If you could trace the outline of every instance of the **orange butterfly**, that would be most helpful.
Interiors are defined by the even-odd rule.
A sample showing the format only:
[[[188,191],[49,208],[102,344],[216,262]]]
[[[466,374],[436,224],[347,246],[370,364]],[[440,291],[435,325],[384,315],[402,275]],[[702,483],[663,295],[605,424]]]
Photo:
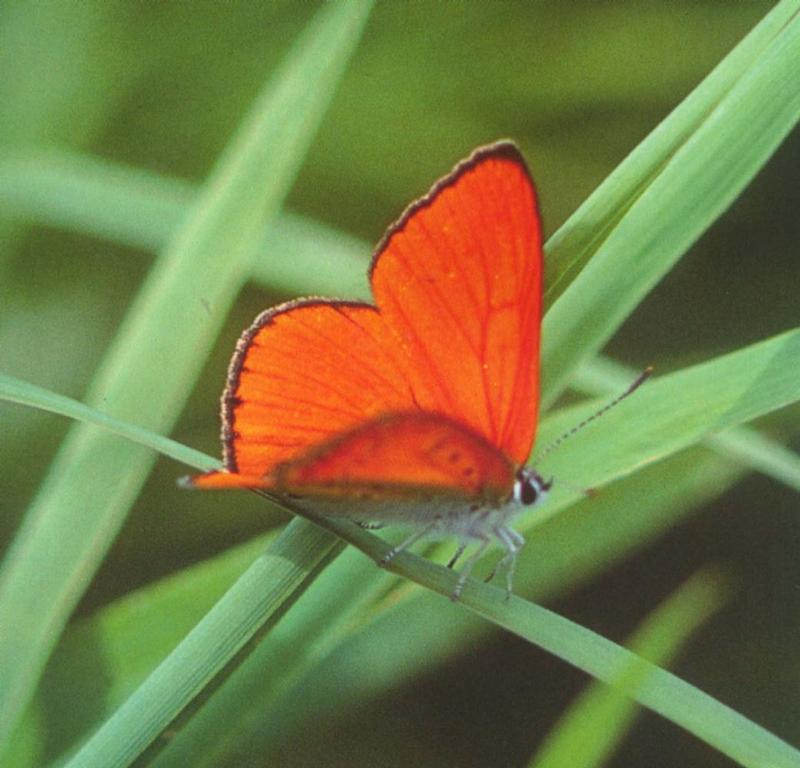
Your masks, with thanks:
[[[515,144],[505,141],[479,148],[409,208],[388,230],[375,252],[369,273],[375,304],[315,299],[292,301],[263,312],[238,340],[222,400],[222,435],[225,469],[193,477],[187,484],[200,489],[256,488],[327,513],[361,521],[412,524],[416,532],[387,556],[386,561],[425,534],[454,533],[460,540],[459,556],[468,542],[478,543],[460,575],[454,596],[458,598],[470,571],[493,538],[504,547],[509,591],[515,556],[525,541],[508,523],[524,507],[539,503],[551,485],[525,465],[535,438],[539,400],[539,356],[542,301],[542,237],[535,190],[524,160]]]

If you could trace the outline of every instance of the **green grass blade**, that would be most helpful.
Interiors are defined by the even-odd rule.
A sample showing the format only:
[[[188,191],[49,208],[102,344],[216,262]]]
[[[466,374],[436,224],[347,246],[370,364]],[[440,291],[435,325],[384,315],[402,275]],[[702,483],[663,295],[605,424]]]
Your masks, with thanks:
[[[709,436],[704,442],[710,447],[749,468],[762,473],[800,492],[800,456],[780,443],[764,436],[756,430],[744,426]],[[612,396],[624,391],[637,376],[637,372],[607,358],[597,358],[581,366],[570,386],[585,394],[597,396],[603,395]]]
[[[326,4],[292,50],[278,74],[259,97],[215,169],[188,219],[152,270],[94,380],[87,403],[156,431],[168,431],[177,417],[230,305],[248,273],[264,218],[277,212],[364,24],[369,3]],[[0,616],[15,632],[3,634],[0,643],[0,743],[6,741],[31,695],[43,667],[66,620],[111,543],[155,459],[151,452],[92,428],[76,424],[67,437],[10,550],[0,574]]]
[[[643,685],[633,692],[636,701],[675,723],[748,768],[770,765],[776,768],[791,768],[800,762],[800,752],[768,731],[696,688],[665,671],[642,660],[648,675]],[[611,683],[639,659],[634,654],[595,633],[544,608],[514,595],[506,599],[503,589],[471,580],[462,596],[460,604],[491,622],[531,642],[601,681]],[[390,562],[389,569],[445,596],[451,595],[457,578],[454,572],[404,551]],[[313,516],[318,525],[322,525],[373,557],[380,558],[391,548],[368,531],[336,520]]]
[[[331,648],[328,658],[304,670],[295,686],[277,699],[243,699],[226,713],[225,723],[235,733],[249,719],[258,723],[238,738],[248,748],[246,753],[278,758],[280,745],[289,743],[320,722],[329,727],[345,712],[368,706],[371,700],[447,664],[478,646],[496,628],[476,615],[446,603],[427,591],[412,588],[404,599],[385,605],[339,644]],[[535,599],[553,598],[593,576],[634,549],[648,543],[709,500],[726,491],[739,475],[736,470],[706,451],[695,450],[648,468],[614,485],[595,499],[584,500],[540,525],[521,554],[515,580],[516,590]],[[258,673],[256,654],[241,672]],[[185,748],[183,754],[192,759],[202,760],[202,753]],[[229,762],[244,761],[244,751],[228,755]],[[425,631],[408,633],[409,627],[425,627]],[[230,690],[229,701],[236,701],[235,690]],[[175,746],[181,745],[182,737],[178,735]]]
[[[197,185],[146,170],[121,165],[100,157],[73,151],[37,148],[0,157],[0,201],[6,215],[28,223],[60,228],[72,232],[91,235],[130,247],[155,252],[162,250],[181,225],[198,193]]]
[[[155,671],[94,735],[68,764],[69,768],[107,768],[129,766],[147,750],[149,758],[166,745],[166,740],[157,741],[180,716],[186,716],[236,668],[264,632],[268,631],[343,547],[332,535],[295,519],[236,582],[226,594]]]
[[[68,397],[58,394],[16,378],[0,374],[0,400],[30,406],[64,416],[88,425],[95,425],[175,460],[205,471],[220,467],[220,461],[201,452],[124,420],[111,416]]]
[[[159,757],[158,768],[192,765],[201,768],[246,762],[257,754],[267,763],[279,756],[281,748],[320,723],[327,728],[344,714],[369,705],[370,699],[384,694],[476,647],[492,631],[492,626],[478,617],[413,586],[404,585],[405,597],[396,589],[390,601],[352,622],[348,634],[323,635],[326,653],[320,658],[292,658],[293,668],[282,670],[283,680],[291,683],[277,689],[272,683],[270,661],[276,653],[275,637],[268,637],[263,644]],[[563,592],[657,534],[690,508],[719,493],[736,477],[713,460],[708,464],[695,456],[680,462],[681,471],[674,466],[656,467],[618,484],[618,492],[603,494],[590,508],[588,501],[545,523],[526,547],[515,583],[520,590],[540,596]],[[349,585],[343,585],[338,599],[355,601],[366,586],[373,587],[384,575],[368,560],[359,589],[348,595]],[[418,627],[421,631],[409,633],[407,627]],[[665,482],[665,477],[675,477],[676,482]],[[292,614],[283,623],[293,622]]]
[[[368,614],[368,624],[354,620],[353,613],[385,582],[386,574],[353,550],[344,553],[316,580],[314,589],[290,612],[192,720],[183,727],[157,759],[158,768],[174,765],[212,766],[235,758],[243,742],[254,743],[255,753],[267,753],[279,734],[289,739],[304,717],[325,722],[333,701],[344,702],[348,711],[365,703],[363,698],[422,672],[467,647],[474,647],[491,628],[487,623],[425,593],[392,605],[391,610]],[[61,714],[31,732],[48,733],[46,755],[40,743],[38,758],[25,759],[21,745],[0,764],[22,768],[41,765],[57,749],[62,750],[94,724],[104,707],[110,715],[195,623],[212,603],[264,548],[263,537],[122,598],[68,628],[50,663],[41,691],[49,712]],[[737,474],[719,467],[719,459],[683,456],[637,474],[596,499],[587,500],[541,526],[525,550],[517,577],[518,588],[539,598],[563,591],[667,528],[688,509],[723,491]],[[85,670],[100,657],[105,661],[103,674],[87,678]],[[427,628],[412,636],[397,630],[405,625]],[[325,688],[329,679],[337,695]]]
[[[538,594],[558,589],[595,570],[609,558],[598,553],[631,546],[631,542],[642,542],[669,524],[653,504],[671,505],[682,487],[679,482],[654,479],[644,486],[634,485],[630,493],[636,503],[632,506],[617,494],[606,494],[588,510],[577,507],[574,515],[559,516],[540,527],[535,538],[529,545],[516,582],[535,586]],[[279,642],[280,647],[298,647],[299,658],[289,661],[283,652],[278,658],[277,671],[272,640],[266,642],[226,688],[209,702],[196,720],[189,724],[170,745],[159,765],[204,764],[209,757],[236,746],[236,735],[251,719],[264,720],[264,708],[280,691],[275,687],[282,678],[284,685],[303,674],[315,658],[299,642],[302,637],[315,637],[317,642],[337,636],[337,623],[331,622],[321,628],[315,620],[295,621],[294,614],[278,628],[285,633],[294,632],[294,640]],[[121,660],[114,670],[125,669],[126,648],[132,643],[139,651],[132,657],[141,665],[143,650],[152,645],[148,627],[159,625],[154,653],[159,654],[164,642],[176,641],[185,623],[163,622],[161,614],[179,614],[175,600],[194,606],[202,603],[208,577],[202,574],[198,577],[200,594],[195,596],[183,580],[174,587],[179,592],[164,610],[157,586],[152,619],[138,611],[130,612],[122,605],[101,614],[99,628],[104,658]],[[352,565],[357,571],[357,578],[350,580],[337,571],[324,573],[323,581],[334,585],[333,593],[319,604],[328,608],[335,604],[340,623],[364,597],[364,586],[379,575],[371,563],[356,558]],[[71,703],[75,689],[83,690],[89,710],[84,719],[95,711],[95,703],[103,698],[103,689],[89,691],[83,676],[86,660],[81,661],[81,648],[88,647],[95,654],[95,644],[73,639],[74,631],[68,635],[65,664],[69,665],[70,653],[78,659],[71,664],[77,671],[77,679],[64,687],[62,709],[70,711],[70,719],[78,719],[79,704]],[[699,462],[693,459],[688,468],[667,472],[668,476],[682,478],[687,498],[698,504],[707,495],[697,487]],[[58,412],[90,419],[96,412],[67,398],[58,398]],[[22,389],[25,397],[14,397],[36,405],[51,407],[52,395],[46,392],[37,404],[38,389],[25,385]],[[476,630],[455,632],[458,625],[449,620],[435,633],[438,638],[454,633],[460,642],[468,642]],[[131,690],[132,682],[123,679],[115,684],[109,699],[112,703]],[[629,507],[638,514],[650,535],[633,535],[630,529],[636,530],[633,514],[620,514]],[[134,439],[142,439],[140,428],[127,431],[113,423],[111,428]],[[185,457],[171,447],[168,455],[191,463],[194,452],[189,451]],[[719,493],[727,482],[712,476],[709,488]],[[126,616],[129,622],[110,637],[104,627],[123,623]],[[145,437],[143,443],[159,449],[159,440]],[[100,414],[93,423],[109,427]],[[128,675],[142,678],[136,665]],[[54,678],[60,681],[68,674],[62,670]],[[587,531],[598,519],[603,521],[601,526]],[[384,675],[374,674],[375,681],[386,679]],[[640,499],[648,499],[649,505],[643,508]],[[79,639],[87,631],[77,628]],[[281,715],[270,714],[277,724]],[[430,626],[431,616],[420,624]],[[210,458],[201,456],[200,462],[211,462]],[[250,710],[250,716],[241,712],[242,708]],[[308,628],[307,621],[312,621],[314,630]],[[245,561],[237,557],[240,568]],[[25,765],[17,758],[13,764]],[[613,522],[620,518],[621,528]]]
[[[631,472],[671,452],[682,449],[716,429],[723,429],[800,399],[800,383],[794,373],[800,366],[800,331],[790,332],[715,360],[664,377],[648,385],[589,430],[607,447],[601,452],[592,447],[598,443],[576,439],[564,446],[556,457],[565,465],[579,466],[588,474],[587,483],[598,485]],[[659,687],[654,698],[639,701],[666,715],[748,766],[752,748],[771,755],[776,748],[776,740],[751,723],[744,740],[730,738],[716,728],[724,729],[733,715],[723,707],[711,728],[696,720],[707,717],[710,702],[698,692],[676,691],[668,684],[665,692]],[[393,561],[390,569],[447,595],[454,587],[452,572],[410,555]],[[388,550],[385,542],[342,521],[311,516],[315,522],[358,546],[376,561]],[[587,410],[586,404],[560,412],[546,421],[542,431],[558,435],[566,418],[572,424]],[[575,494],[563,493],[555,497],[547,512],[528,522],[539,524],[566,506]],[[572,636],[577,645],[568,658],[601,679],[608,679],[594,666],[586,667],[586,654],[580,655],[581,633]],[[700,710],[686,713],[680,720],[668,697],[674,695],[682,701],[681,707],[693,702]],[[124,723],[115,716],[111,721],[126,735]],[[480,613],[498,618],[505,613],[487,614],[483,604]],[[215,660],[223,667],[229,660],[221,656]],[[542,646],[553,651],[552,637]],[[465,604],[472,589],[472,583],[465,594]],[[207,670],[208,679],[213,679],[214,670]],[[224,612],[225,599],[217,607]],[[546,622],[547,633],[553,628]],[[168,659],[167,670],[173,672]],[[499,623],[508,628],[516,625]]]
[[[636,393],[562,445],[539,465],[541,472],[567,477],[585,487],[593,487],[622,476],[640,467],[695,444],[716,433],[736,426],[797,401],[800,397],[800,378],[795,374],[800,366],[800,330],[795,330],[689,368],[648,381]],[[563,409],[543,423],[540,438],[542,447],[604,405],[604,399]],[[561,506],[562,494],[554,495],[546,511],[552,514]],[[567,498],[575,493],[564,492]]]
[[[544,319],[542,337],[543,400],[549,404],[562,391],[574,369],[600,349],[639,302],[734,199],[767,160],[800,117],[800,16],[794,15],[755,62],[705,118],[689,140],[682,144],[644,189],[630,190],[626,209],[610,231],[606,233],[588,263],[554,303]],[[576,214],[570,221],[598,234],[594,221]]]
[[[742,77],[759,59],[800,9],[800,3],[795,0],[786,0],[778,3],[761,21],[673,111],[670,115],[657,126],[603,182],[548,241],[547,250],[546,300],[549,305],[555,301],[602,244],[636,198],[656,179],[679,148],[690,140],[711,113]]]
[[[186,182],[147,171],[131,168],[100,158],[73,152],[41,150],[0,159],[0,205],[7,213],[20,219],[106,239],[137,249],[156,251],[163,247],[182,222],[197,194],[196,186]],[[259,251],[263,256],[253,260],[251,278],[272,290],[290,295],[303,294],[369,298],[366,275],[370,252],[369,244],[302,216],[284,212],[264,231]]]
[[[630,695],[641,686],[647,673],[646,667],[637,659],[632,665],[624,669],[610,687],[596,682],[577,698],[546,737],[530,764],[532,768],[593,768],[604,765],[630,729],[638,710]],[[701,571],[684,584],[655,610],[635,632],[629,643],[630,649],[638,656],[660,666],[668,664],[699,626],[718,610],[724,599],[724,588],[718,576]]]
[[[800,491],[800,456],[786,447],[754,430],[743,432],[739,430],[732,430],[715,436],[709,439],[708,444],[733,459],[750,468],[761,472],[797,491]]]
[[[742,765],[751,768],[767,765],[787,768],[798,765],[800,753],[789,745],[704,693],[659,668],[643,664],[649,673],[645,683],[634,692],[636,700],[691,732]],[[636,657],[618,646],[539,607],[513,598],[506,606],[495,600],[470,606],[479,613],[505,627],[510,631],[533,642],[601,680],[611,683],[627,668],[636,663]]]

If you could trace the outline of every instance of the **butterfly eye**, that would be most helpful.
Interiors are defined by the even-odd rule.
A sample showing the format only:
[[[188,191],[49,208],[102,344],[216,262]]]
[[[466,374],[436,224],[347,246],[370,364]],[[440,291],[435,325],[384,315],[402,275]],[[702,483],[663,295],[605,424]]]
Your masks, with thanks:
[[[552,483],[546,482],[537,474],[530,470],[520,470],[517,474],[515,482],[513,495],[515,500],[519,503],[525,506],[530,506],[535,504],[540,501],[550,488]]]

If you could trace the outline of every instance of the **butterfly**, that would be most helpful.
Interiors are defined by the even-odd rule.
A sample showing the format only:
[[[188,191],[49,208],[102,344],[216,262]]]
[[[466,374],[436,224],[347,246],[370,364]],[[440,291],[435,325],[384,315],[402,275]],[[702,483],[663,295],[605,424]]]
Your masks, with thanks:
[[[406,524],[414,533],[385,557],[383,564],[422,536],[454,534],[461,541],[455,561],[471,542],[477,546],[460,573],[453,597],[459,598],[469,574],[492,540],[502,545],[509,593],[514,564],[525,539],[509,525],[516,514],[543,501],[552,483],[525,466],[535,439],[539,405],[539,362],[543,266],[541,225],[535,188],[521,151],[508,140],[478,148],[408,208],[387,231],[374,253],[369,272],[374,304],[313,298],[288,302],[262,312],[238,340],[222,398],[222,438],[225,468],[191,478],[187,484],[199,489],[252,488],[330,514],[377,524]]]

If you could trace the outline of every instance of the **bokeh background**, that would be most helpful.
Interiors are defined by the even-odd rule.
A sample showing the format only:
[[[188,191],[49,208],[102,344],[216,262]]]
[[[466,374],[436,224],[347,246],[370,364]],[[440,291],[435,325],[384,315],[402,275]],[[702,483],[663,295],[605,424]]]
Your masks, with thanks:
[[[288,207],[373,243],[406,204],[476,145],[510,136],[523,147],[539,187],[546,229],[550,234],[770,8],[768,2],[436,2],[380,2],[287,203]],[[85,151],[114,162],[194,182],[203,180],[261,84],[315,10],[315,4],[236,2],[125,3],[120,0],[34,3],[5,0],[0,11],[0,143],[6,159],[48,147]],[[735,593],[727,608],[700,632],[674,668],[680,675],[790,741],[800,742],[797,692],[800,686],[800,533],[796,495],[764,477],[751,476],[652,545],[552,603],[555,610],[620,642],[647,612],[701,565],[718,564],[734,579]],[[521,766],[586,678],[516,638],[499,634],[439,671],[329,722],[281,754],[286,765],[334,764],[477,766]],[[736,203],[632,316],[607,351],[637,368],[652,363],[662,372],[731,350],[797,325],[800,227],[800,134],[795,131]],[[20,220],[0,192],[0,370],[79,399],[150,263],[151,254]],[[254,498],[188,496],[173,486],[183,467],[162,459],[78,612],[82,616],[132,590],[247,539],[277,523]],[[0,548],[5,548],[69,425],[58,417],[0,403]],[[175,434],[182,442],[217,454],[217,403],[234,340],[259,310],[285,297],[251,286],[242,294]],[[726,766],[732,763],[657,716],[644,714],[611,765]],[[763,423],[764,430],[790,441],[799,419],[784,413]]]

